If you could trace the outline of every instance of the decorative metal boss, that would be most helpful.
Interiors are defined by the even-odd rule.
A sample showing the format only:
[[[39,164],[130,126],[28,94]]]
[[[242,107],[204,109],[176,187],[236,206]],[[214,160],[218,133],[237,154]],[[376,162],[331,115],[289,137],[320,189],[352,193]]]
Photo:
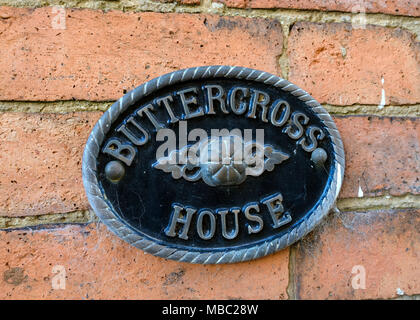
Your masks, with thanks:
[[[88,140],[83,157],[83,181],[90,204],[102,221],[118,236],[133,245],[149,253],[165,258],[196,263],[229,263],[249,260],[264,256],[287,247],[311,231],[332,208],[339,192],[344,174],[344,152],[339,133],[331,117],[308,93],[287,81],[268,73],[241,67],[221,66],[206,66],[177,71],[154,79],[127,93],[106,111],[94,128]]]

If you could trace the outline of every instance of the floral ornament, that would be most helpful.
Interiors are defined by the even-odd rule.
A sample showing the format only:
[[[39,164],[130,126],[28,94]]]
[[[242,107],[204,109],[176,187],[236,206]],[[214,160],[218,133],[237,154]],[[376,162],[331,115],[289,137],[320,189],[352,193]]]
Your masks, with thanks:
[[[263,145],[254,141],[244,142],[240,136],[233,135],[208,139],[204,142],[200,142],[192,146],[187,146],[179,150],[174,150],[170,152],[168,157],[161,157],[152,167],[162,170],[171,174],[174,179],[180,179],[181,177],[188,181],[197,181],[201,178],[208,186],[233,185],[238,185],[245,181],[247,176],[259,176],[265,171],[272,171],[276,165],[281,163],[289,158],[288,154],[275,150],[271,145]]]

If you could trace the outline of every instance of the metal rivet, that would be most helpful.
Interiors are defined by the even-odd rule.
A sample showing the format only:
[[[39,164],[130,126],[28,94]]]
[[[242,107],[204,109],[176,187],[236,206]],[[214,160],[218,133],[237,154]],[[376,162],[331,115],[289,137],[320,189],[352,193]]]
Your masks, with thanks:
[[[116,183],[120,181],[124,175],[125,173],[125,169],[121,162],[117,161],[110,161],[105,167],[105,174],[108,180],[114,183]]]
[[[318,148],[314,150],[311,155],[311,160],[316,164],[314,165],[319,165],[324,164],[327,159],[327,155],[326,151],[322,148]]]

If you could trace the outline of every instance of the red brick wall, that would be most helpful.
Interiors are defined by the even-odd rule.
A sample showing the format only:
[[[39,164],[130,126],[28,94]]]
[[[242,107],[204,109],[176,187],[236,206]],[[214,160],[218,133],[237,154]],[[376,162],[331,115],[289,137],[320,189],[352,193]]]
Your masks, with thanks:
[[[246,299],[341,299],[416,298],[420,293],[420,53],[419,0],[350,1],[220,0],[223,4],[209,0],[147,2],[103,1],[94,5],[82,2],[75,7],[54,7],[56,0],[42,2],[51,5],[33,8],[33,1],[2,1],[0,9],[0,161],[0,299],[44,298],[49,299],[123,299],[241,298]],[[166,261],[131,247],[108,231],[90,212],[81,181],[81,156],[88,134],[105,109],[125,92],[156,76],[181,68],[215,64],[239,65],[264,70],[286,78],[309,92],[331,112],[341,133],[346,153],[346,175],[338,203],[339,212],[331,213],[322,226],[298,243],[278,253],[255,261],[231,265],[205,266]],[[65,272],[65,289],[53,285],[54,281]],[[361,269],[365,274],[365,288],[357,287]]]

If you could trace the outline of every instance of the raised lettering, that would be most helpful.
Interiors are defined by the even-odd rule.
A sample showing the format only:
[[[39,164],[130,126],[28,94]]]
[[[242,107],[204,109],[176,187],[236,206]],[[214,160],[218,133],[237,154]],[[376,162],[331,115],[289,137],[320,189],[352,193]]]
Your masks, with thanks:
[[[178,91],[177,93],[180,97],[185,114],[185,119],[188,119],[204,115],[204,111],[201,107],[197,107],[196,111],[192,112],[189,107],[191,105],[197,105],[197,99],[194,95],[188,98],[187,99],[186,94],[190,94],[193,93],[197,94],[197,88],[195,87],[191,87],[193,88],[190,88]]]
[[[258,223],[254,226],[252,226],[248,224],[248,233],[251,234],[260,232],[263,228],[263,221],[261,217],[259,215],[255,214],[251,214],[250,210],[255,210],[256,212],[260,212],[260,209],[258,203],[248,203],[243,207],[243,211],[246,218],[250,221],[252,221]]]
[[[114,157],[119,160],[123,161],[126,165],[130,166],[135,156],[136,152],[135,148],[134,147],[130,145],[125,143],[121,143],[120,141],[115,138],[109,139],[105,146],[102,150],[103,153],[106,153]]]
[[[188,240],[188,233],[191,221],[193,215],[197,210],[189,207],[185,208],[176,204],[171,205],[173,208],[170,225],[165,229],[165,234],[170,237],[174,237],[177,235],[176,230],[177,223],[183,224],[182,232],[178,234],[180,239]],[[184,214],[184,210],[186,211],[186,215]]]
[[[216,219],[213,213],[209,210],[201,210],[198,217],[197,222],[197,232],[200,237],[204,240],[209,240],[214,236],[216,225]],[[208,216],[209,220],[209,227],[207,231],[204,231],[203,221],[205,216]]]
[[[284,125],[287,121],[289,117],[290,113],[290,106],[287,101],[281,100],[277,100],[273,105],[272,110],[271,108],[270,120],[273,125],[276,126],[280,127]],[[282,111],[280,116],[278,120],[276,120],[277,116],[277,114],[281,108]]]
[[[235,87],[229,91],[228,96],[228,101],[230,101],[230,107],[234,114],[241,115],[246,112],[248,103],[244,99],[249,96],[249,88]],[[239,91],[242,92],[242,96],[238,101],[237,98],[237,94]]]
[[[142,108],[137,111],[137,114],[142,117],[144,113],[151,123],[152,123],[156,130],[158,130],[164,127],[156,118],[151,111],[155,110],[151,104],[148,104],[148,105]]]
[[[229,113],[227,109],[226,110],[225,97],[224,98],[225,94],[223,87],[219,85],[207,85],[203,87],[207,89],[208,106],[207,113],[208,114],[215,114],[214,107],[214,102],[215,100],[219,102],[219,106],[223,113],[227,114]],[[217,94],[213,94],[213,90],[217,90]]]
[[[149,134],[146,129],[145,129],[131,116],[125,123],[116,129],[117,132],[120,132],[126,136],[133,144],[138,146],[143,145],[148,142],[149,138]],[[129,123],[133,125],[139,130],[140,130],[143,135],[143,137],[137,137],[132,131],[128,129],[127,124],[130,124]]]
[[[318,145],[318,141],[321,141],[325,136],[324,132],[318,127],[316,126],[309,126],[306,130],[306,137],[302,138],[299,142],[299,143],[306,152],[310,152],[314,151],[317,147]],[[318,135],[315,134],[318,133]]]
[[[166,110],[170,117],[170,123],[175,123],[179,120],[174,114],[169,102],[173,102],[173,98],[171,95],[167,95],[167,96],[156,99],[156,104],[159,106],[161,106],[163,102],[163,104],[166,109]]]
[[[222,233],[223,237],[229,240],[235,239],[238,234],[239,230],[238,217],[240,210],[239,208],[232,208],[230,211],[225,209],[219,210],[217,212],[221,217]],[[227,214],[231,211],[234,215],[234,224],[235,224],[234,228],[230,231],[227,230]]]
[[[260,107],[262,108],[262,112],[261,119],[264,122],[268,122],[267,118],[268,106],[267,106],[270,100],[270,98],[268,94],[262,91],[257,90],[253,90],[253,92],[250,103],[250,110],[247,116],[250,118],[254,118],[255,120],[256,116],[257,108]]]
[[[279,227],[288,223],[292,220],[290,215],[288,212],[284,213],[284,208],[282,204],[282,200],[283,200],[282,196],[280,193],[276,193],[269,197],[262,200],[261,202],[266,205],[272,218],[273,222],[273,227],[275,228],[279,228]]]
[[[287,126],[284,130],[284,132],[288,134],[289,137],[295,140],[299,139],[302,135],[303,135],[304,131],[302,124],[306,125],[309,121],[309,117],[304,114],[300,112],[294,112],[291,117],[292,122],[293,124]],[[303,120],[301,124],[300,120]]]

